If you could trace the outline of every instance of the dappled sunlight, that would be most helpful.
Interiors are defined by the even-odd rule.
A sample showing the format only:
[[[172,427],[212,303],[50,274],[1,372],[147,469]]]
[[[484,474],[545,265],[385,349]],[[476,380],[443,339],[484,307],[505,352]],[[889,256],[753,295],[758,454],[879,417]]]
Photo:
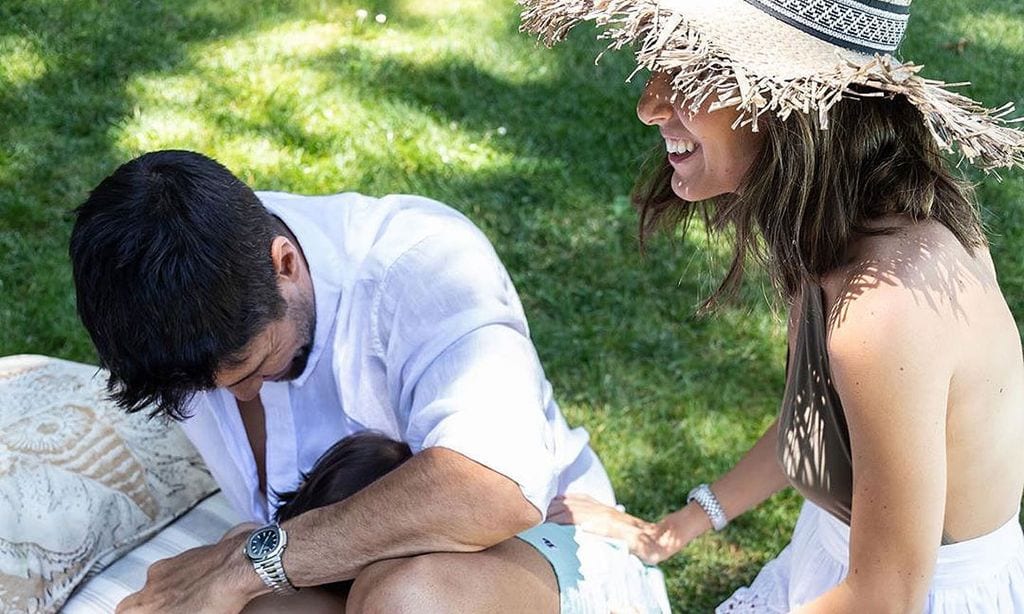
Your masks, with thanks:
[[[127,122],[114,129],[114,139],[118,147],[126,151],[141,151],[163,149],[195,148],[197,143],[208,142],[213,135],[213,129],[202,115],[186,108],[162,107],[147,107],[146,111],[141,110]]]
[[[783,470],[792,482],[801,486],[803,492],[825,509],[838,510],[848,518],[851,460],[848,455],[848,434],[837,395],[832,393],[833,385],[823,354],[805,350],[799,355],[807,360],[806,364],[791,364],[793,388],[783,403],[790,406],[783,410],[779,425],[780,435],[779,446]]]
[[[46,71],[46,63],[42,53],[35,43],[26,36],[10,35],[1,35],[0,40],[0,87],[20,87],[42,77]]]
[[[492,241],[521,295],[538,353],[569,423],[587,427],[625,505],[651,519],[682,506],[689,489],[726,471],[774,419],[784,387],[785,319],[765,303],[773,291],[753,269],[737,302],[704,319],[693,312],[725,273],[731,253],[728,236],[707,237],[702,223],[651,241],[644,256],[638,249],[637,216],[627,198],[636,172],[657,131],[636,121],[635,102],[642,79],[622,83],[633,67],[632,53],[610,53],[596,67],[592,59],[605,45],[582,27],[552,51],[517,30],[519,9],[512,0],[163,0],[159,2],[1,0],[0,13],[13,19],[0,38],[0,254],[0,354],[34,352],[92,362],[96,355],[75,313],[67,253],[72,208],[118,165],[144,151],[171,147],[201,151],[218,159],[254,188],[312,194],[353,190],[369,194],[416,193],[438,199],[467,214]],[[990,103],[1021,96],[1019,64],[1024,44],[1012,0],[991,0],[1005,10],[985,14],[952,0],[933,0],[916,13],[920,52],[908,57],[928,64],[928,76],[948,76],[944,64],[961,65]],[[664,565],[675,606],[700,612],[745,581],[783,545],[799,501],[788,492]],[[1024,318],[1024,175],[1012,171],[1004,184],[986,183],[979,191],[995,230],[993,252],[1010,305]],[[893,263],[868,263],[862,276],[851,281],[851,297],[891,277]],[[960,275],[940,266],[941,275],[917,284],[933,294],[956,289]],[[963,58],[943,46],[963,31],[974,37]],[[908,246],[898,259],[913,264],[917,246]]]
[[[218,159],[229,168],[239,169],[240,178],[259,189],[262,180],[276,175],[284,169],[310,175],[318,170],[307,165],[302,151],[294,149],[255,134],[228,136],[217,148]]]
[[[303,20],[281,24],[269,29],[241,34],[195,47],[190,54],[197,69],[211,71],[226,71],[232,78],[245,77],[237,71],[241,65],[256,68],[270,64],[280,67],[295,68],[293,62],[325,53],[340,48],[353,39],[351,26],[340,23],[323,23]],[[278,78],[288,78],[288,76],[279,74]]]
[[[469,60],[480,70],[504,80],[511,85],[535,82],[550,82],[558,76],[551,70],[550,63],[543,61],[542,56],[521,54],[503,57],[502,50],[510,45],[519,46],[525,51],[533,49],[536,45],[528,39],[517,41],[475,40],[456,25],[447,35],[441,35],[433,29],[400,30],[396,28],[389,28],[382,34],[369,40],[362,46],[364,50],[419,64],[438,62],[458,58],[462,62]],[[438,27],[443,28],[440,24],[433,24]]]
[[[420,17],[435,19],[459,15],[467,12],[480,13],[485,12],[488,7],[488,0],[447,0],[443,2],[424,2],[416,0],[399,0],[395,7],[400,13]]]
[[[206,92],[206,80],[195,74],[184,75],[140,75],[127,85],[127,90],[138,105],[169,106],[180,108],[191,108],[197,115],[200,111],[197,105]]]
[[[367,184],[367,175],[399,176],[431,170],[448,174],[471,173],[501,168],[516,161],[501,145],[507,129],[496,122],[492,129],[472,130],[407,101],[382,99],[368,86],[375,68],[403,50],[375,53],[372,45],[355,50],[348,26],[300,21],[195,46],[189,54],[193,61],[178,74],[146,74],[136,77],[128,86],[135,112],[115,129],[117,145],[128,155],[150,149],[189,145],[216,157],[247,178],[295,184],[289,178],[299,179],[308,192],[311,187],[301,176],[317,177],[325,192]],[[345,61],[357,58],[356,70],[368,73],[348,76]]]
[[[968,287],[980,288],[984,292],[999,291],[985,261],[969,257],[949,231],[915,236],[905,232],[900,237],[899,244],[878,256],[854,259],[842,269],[843,279],[839,297],[830,308],[828,319],[830,330],[842,327],[849,311],[857,299],[872,289],[885,286],[900,288],[909,292],[917,305],[937,313],[950,313],[957,319],[969,324],[967,310],[961,305],[961,297]]]

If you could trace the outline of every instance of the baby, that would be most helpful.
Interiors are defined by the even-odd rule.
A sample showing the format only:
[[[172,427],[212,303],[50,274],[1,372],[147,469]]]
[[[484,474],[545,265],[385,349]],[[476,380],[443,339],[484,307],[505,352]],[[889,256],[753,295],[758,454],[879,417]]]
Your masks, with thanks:
[[[413,456],[410,448],[405,444],[371,431],[366,431],[343,438],[321,455],[310,472],[303,475],[298,489],[292,492],[278,493],[280,503],[273,519],[278,523],[282,523],[305,512],[341,501],[349,497],[400,465]],[[347,594],[352,585],[352,579],[318,587],[342,596]],[[243,531],[250,531],[258,526],[252,522],[235,528],[228,535]],[[253,611],[250,607],[246,612]]]
[[[309,474],[303,475],[300,485],[296,491],[277,494],[281,505],[276,510],[275,521],[281,523],[310,510],[336,503],[349,497],[400,465],[412,456],[409,446],[374,432],[367,431],[344,438],[327,450],[318,460]],[[322,588],[347,594],[352,584],[352,579],[323,586]]]

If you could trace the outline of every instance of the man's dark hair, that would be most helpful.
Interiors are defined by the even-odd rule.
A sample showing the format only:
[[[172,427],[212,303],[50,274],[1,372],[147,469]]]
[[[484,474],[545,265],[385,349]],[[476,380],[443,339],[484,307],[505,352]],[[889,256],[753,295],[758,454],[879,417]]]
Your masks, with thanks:
[[[299,488],[295,491],[276,495],[281,502],[275,514],[275,521],[280,523],[313,509],[329,505],[348,498],[411,458],[412,454],[408,445],[374,432],[367,431],[344,438],[327,450],[318,460],[309,474],[303,475]],[[323,587],[346,595],[353,584],[350,580],[329,584]]]
[[[99,184],[77,211],[69,249],[76,292],[78,313],[97,350],[101,365],[109,371],[108,389],[113,399],[129,413],[151,406],[151,414],[185,419],[187,403],[196,391],[214,388],[218,368],[236,366],[246,345],[271,322],[283,317],[286,305],[278,287],[269,250],[281,226],[249,188],[222,165],[201,154],[184,151],[150,152],[126,163]]]

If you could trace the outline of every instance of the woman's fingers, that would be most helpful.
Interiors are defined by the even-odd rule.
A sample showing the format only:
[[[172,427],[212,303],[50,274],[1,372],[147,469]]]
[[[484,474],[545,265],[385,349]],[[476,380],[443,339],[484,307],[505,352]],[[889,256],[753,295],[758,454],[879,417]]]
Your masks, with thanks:
[[[555,514],[561,514],[586,513],[594,510],[595,506],[605,507],[588,497],[576,495],[566,495],[553,498],[548,509],[548,516],[550,517]]]
[[[546,521],[561,524],[571,524],[571,514],[565,506],[559,503],[554,502],[549,506]]]
[[[586,531],[608,536],[627,539],[639,530],[644,530],[648,524],[642,520],[620,511],[585,495],[568,494],[554,498],[548,508],[547,521],[559,524],[574,524]]]
[[[602,505],[590,496],[583,494],[569,493],[555,499],[560,499],[571,505]]]
[[[573,524],[581,526],[592,526],[597,519],[601,516],[601,512],[591,507],[577,504],[570,504],[559,502],[553,502],[548,509],[547,521],[559,524]]]
[[[559,524],[574,524],[584,531],[625,540],[630,546],[630,550],[646,563],[655,565],[667,557],[658,543],[656,525],[599,502],[587,495],[567,494],[553,498],[548,510],[547,521]]]

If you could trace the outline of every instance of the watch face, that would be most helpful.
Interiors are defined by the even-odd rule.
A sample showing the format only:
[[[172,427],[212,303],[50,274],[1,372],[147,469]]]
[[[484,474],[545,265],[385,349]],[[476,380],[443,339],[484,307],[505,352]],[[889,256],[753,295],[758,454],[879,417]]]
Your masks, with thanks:
[[[279,545],[280,537],[278,531],[273,528],[265,528],[254,533],[249,539],[247,546],[247,552],[250,558],[257,560],[261,559],[267,556]]]

